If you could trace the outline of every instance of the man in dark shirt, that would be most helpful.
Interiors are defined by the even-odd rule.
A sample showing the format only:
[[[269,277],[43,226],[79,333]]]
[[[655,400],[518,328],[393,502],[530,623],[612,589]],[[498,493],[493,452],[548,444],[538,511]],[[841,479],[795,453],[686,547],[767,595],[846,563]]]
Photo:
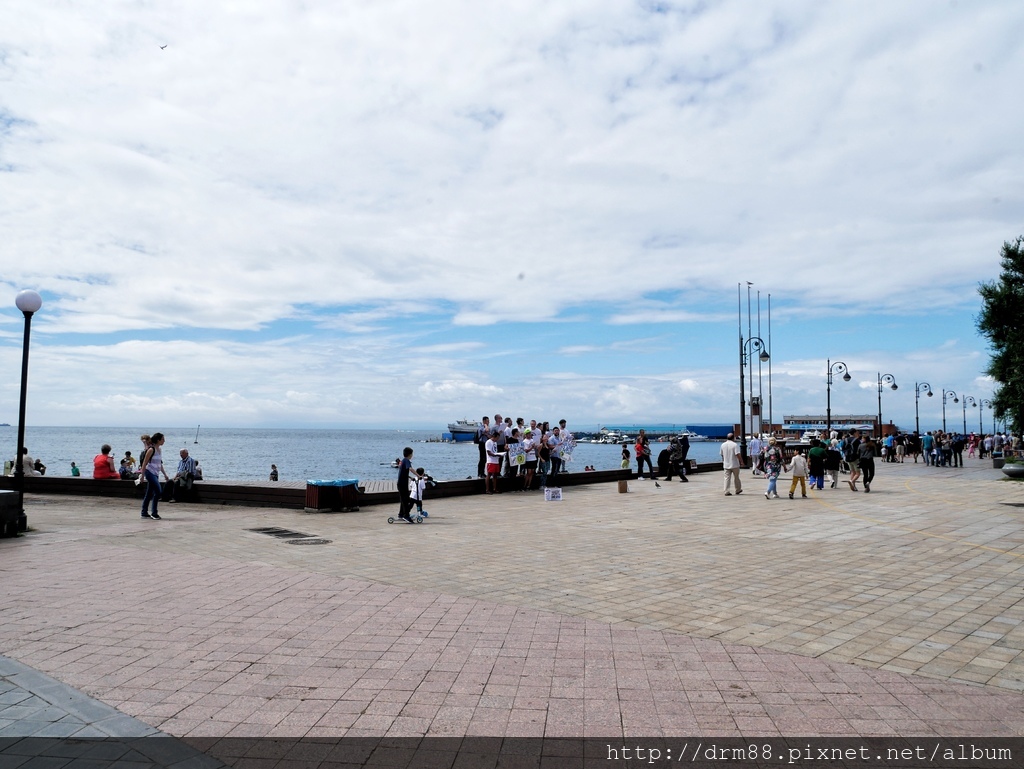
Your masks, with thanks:
[[[811,440],[811,447],[808,452],[808,459],[810,483],[816,489],[823,489],[824,485],[824,478],[827,455],[827,451],[816,437]]]
[[[410,487],[409,483],[412,464],[411,460],[414,452],[410,446],[403,449],[403,458],[399,464],[398,483],[397,482],[400,499],[400,511],[398,517],[410,523],[414,523],[409,513],[413,504],[410,495]]]

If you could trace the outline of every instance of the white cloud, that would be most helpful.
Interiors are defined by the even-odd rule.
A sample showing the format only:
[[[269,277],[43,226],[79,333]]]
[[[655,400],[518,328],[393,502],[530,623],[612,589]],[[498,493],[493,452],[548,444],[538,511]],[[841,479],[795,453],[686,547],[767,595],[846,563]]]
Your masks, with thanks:
[[[552,355],[571,356],[573,386],[529,397],[594,413],[731,413],[732,341],[721,342],[715,327],[732,328],[733,286],[750,278],[776,295],[780,334],[822,334],[847,360],[879,358],[867,372],[934,362],[932,347],[911,337],[901,358],[858,332],[879,317],[915,315],[935,326],[974,307],[976,283],[998,271],[998,245],[1018,234],[1024,152],[1017,133],[1024,107],[1012,99],[1024,67],[1024,13],[1014,4],[944,6],[882,3],[662,3],[658,14],[643,4],[601,0],[495,5],[446,0],[428,6],[404,0],[351,4],[259,2],[249,6],[219,6],[184,0],[164,6],[118,2],[104,6],[13,0],[0,10],[0,248],[5,265],[0,303],[24,285],[42,289],[47,303],[35,322],[40,368],[55,381],[75,370],[93,401],[56,384],[41,403],[54,423],[104,411],[99,387],[117,397],[106,413],[199,409],[285,421],[401,418],[404,389],[417,393],[434,420],[460,396],[472,407],[527,388]],[[684,337],[706,378],[672,375],[676,361],[621,357],[642,344],[619,337],[617,327],[657,325],[663,352]],[[20,317],[0,317],[1,356],[16,367]],[[955,376],[970,383],[984,364],[957,352]],[[639,385],[618,372],[647,367],[660,385]],[[685,395],[721,394],[679,405],[680,381],[700,383]],[[971,328],[951,334],[979,355]],[[619,380],[591,385],[604,370]]]

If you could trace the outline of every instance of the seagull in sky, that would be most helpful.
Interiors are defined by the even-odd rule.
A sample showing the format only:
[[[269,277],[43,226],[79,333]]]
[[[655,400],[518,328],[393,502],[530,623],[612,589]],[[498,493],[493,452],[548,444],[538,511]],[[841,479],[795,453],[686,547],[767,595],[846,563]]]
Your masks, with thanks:
[[[167,44],[160,46],[161,50],[166,49],[167,45]]]

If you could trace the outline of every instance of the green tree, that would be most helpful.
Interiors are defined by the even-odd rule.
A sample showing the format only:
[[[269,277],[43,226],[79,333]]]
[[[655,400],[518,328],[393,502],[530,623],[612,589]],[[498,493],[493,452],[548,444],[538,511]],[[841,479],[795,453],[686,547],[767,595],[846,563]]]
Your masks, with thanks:
[[[1001,420],[1005,420],[1017,432],[1024,424],[1024,325],[1019,318],[1024,309],[1024,235],[1012,242],[1004,242],[1001,258],[1002,272],[997,281],[982,283],[978,289],[984,305],[976,323],[979,332],[987,338],[992,348],[992,358],[986,371],[998,384],[993,400],[994,414]]]

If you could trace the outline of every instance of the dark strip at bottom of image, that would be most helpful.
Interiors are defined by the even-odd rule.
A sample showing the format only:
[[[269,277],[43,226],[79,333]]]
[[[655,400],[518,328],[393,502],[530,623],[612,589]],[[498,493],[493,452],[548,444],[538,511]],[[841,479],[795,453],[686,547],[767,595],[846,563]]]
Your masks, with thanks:
[[[28,737],[0,737],[0,767],[15,769],[78,767],[173,767],[177,769],[217,769],[221,767],[258,767],[343,769],[366,767],[425,769],[558,769],[604,767],[664,767],[683,764],[702,767],[924,767],[1024,767],[1024,737],[971,737],[803,738],[797,737],[747,738],[682,737],[676,738],[511,738],[468,737],[368,738],[178,738],[160,737],[87,739]]]

